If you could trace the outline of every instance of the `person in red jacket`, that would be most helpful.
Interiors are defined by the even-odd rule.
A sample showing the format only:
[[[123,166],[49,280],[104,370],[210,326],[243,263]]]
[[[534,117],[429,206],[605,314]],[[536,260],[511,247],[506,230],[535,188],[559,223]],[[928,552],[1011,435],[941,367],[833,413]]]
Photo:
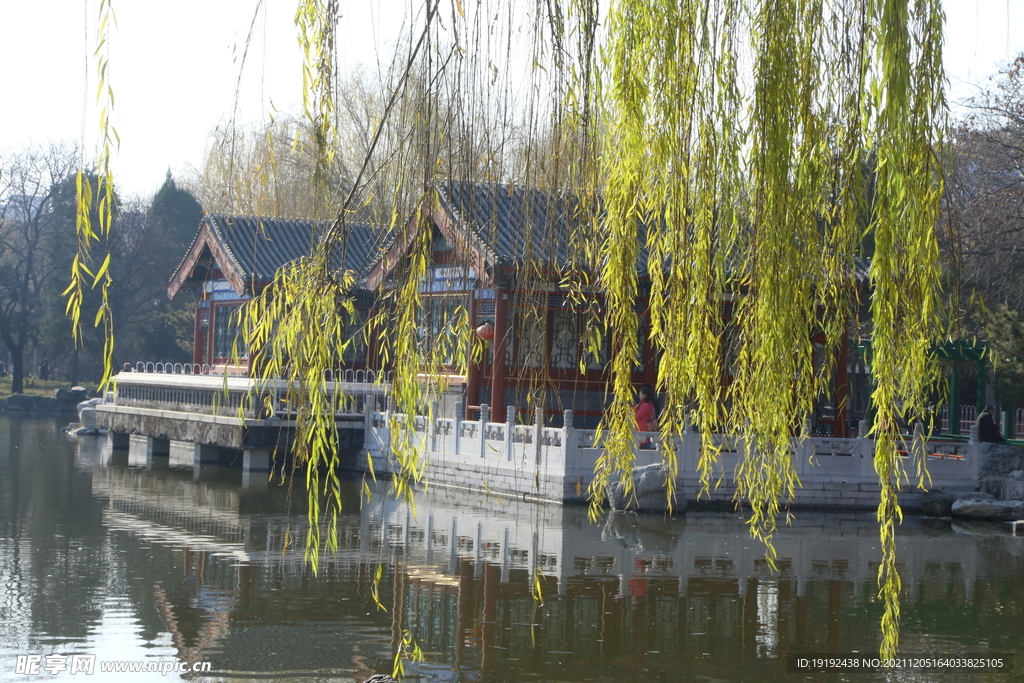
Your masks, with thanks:
[[[639,390],[638,402],[634,410],[637,431],[644,432],[657,431],[657,419],[658,407],[652,390],[650,386],[645,384]],[[651,448],[652,444],[650,438],[645,438],[640,444],[640,448]]]

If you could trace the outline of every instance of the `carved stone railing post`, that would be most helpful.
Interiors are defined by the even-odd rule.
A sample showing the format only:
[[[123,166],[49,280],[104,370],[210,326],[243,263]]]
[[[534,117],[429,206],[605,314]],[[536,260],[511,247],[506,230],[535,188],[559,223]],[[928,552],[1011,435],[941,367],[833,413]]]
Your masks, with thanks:
[[[969,434],[969,442],[966,450],[970,459],[970,466],[973,483],[977,485],[980,477],[980,443],[979,432],[977,424],[971,424]]]
[[[487,403],[480,406],[480,417],[478,434],[479,438],[479,457],[484,458],[486,451],[485,445],[486,437],[486,426],[489,420],[490,407]]]
[[[453,423],[454,433],[453,445],[455,454],[461,454],[461,440],[462,424],[464,417],[464,403],[460,401],[455,403],[455,410]]]
[[[430,402],[428,420],[429,420],[428,429],[428,434],[430,441],[430,448],[432,452],[437,452],[436,439],[438,415],[438,403],[435,399]]]
[[[563,410],[563,417],[562,456],[561,462],[567,470],[570,462],[576,462],[570,456],[575,455],[579,445],[579,433],[574,427],[574,415],[572,410]],[[564,472],[568,476],[568,471]]]
[[[700,456],[700,448],[703,435],[697,433],[693,426],[693,420],[692,413],[688,412],[684,416],[684,422],[682,438],[682,457],[680,460],[680,474],[685,473],[696,472]]]
[[[506,425],[505,429],[506,437],[505,443],[506,449],[506,461],[513,461],[514,445],[514,436],[516,417],[516,406],[510,405],[506,407]]]

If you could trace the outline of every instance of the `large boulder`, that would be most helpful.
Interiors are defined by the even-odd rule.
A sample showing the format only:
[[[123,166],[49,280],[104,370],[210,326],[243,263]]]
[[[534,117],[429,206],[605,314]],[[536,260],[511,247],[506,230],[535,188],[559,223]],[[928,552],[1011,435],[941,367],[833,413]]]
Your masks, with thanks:
[[[990,494],[999,500],[1024,500],[1024,480],[1017,477],[1009,476],[989,476],[980,480],[980,489]]]
[[[56,398],[52,397],[31,395],[27,394],[11,395],[6,401],[7,408],[13,412],[54,412],[58,410],[60,406]]]
[[[1014,471],[1024,469],[1024,449],[1003,443],[980,443],[979,448],[979,470],[981,479],[987,476],[1006,476]]]
[[[84,398],[79,397],[79,393],[71,390],[61,388],[54,391],[53,397],[57,404],[58,409],[64,411],[71,411],[75,410],[77,406]]]
[[[951,516],[952,505],[957,500],[993,500],[994,496],[986,492],[955,492],[936,489],[922,495],[920,503],[923,514],[934,517],[947,517]]]
[[[1013,520],[1024,519],[1024,501],[982,500],[961,500],[956,501],[952,504],[951,511],[953,516],[980,519]]]
[[[1012,477],[1007,477],[1003,483],[1003,495],[999,498],[1003,500],[1024,500],[1024,480]]]
[[[47,396],[35,396],[35,410],[38,412],[54,412],[59,410],[60,406],[55,398]]]
[[[627,496],[623,494],[622,482],[616,481],[608,487],[609,504],[614,510],[635,509],[651,511],[664,510],[666,506],[665,486],[666,482],[666,470],[662,464],[659,463],[636,467],[633,471],[633,488],[632,495]],[[672,509],[677,513],[683,513],[686,508],[686,501],[678,495]]]
[[[23,394],[16,394],[9,397],[6,402],[8,409],[14,412],[25,412],[34,411],[36,408],[35,396]]]

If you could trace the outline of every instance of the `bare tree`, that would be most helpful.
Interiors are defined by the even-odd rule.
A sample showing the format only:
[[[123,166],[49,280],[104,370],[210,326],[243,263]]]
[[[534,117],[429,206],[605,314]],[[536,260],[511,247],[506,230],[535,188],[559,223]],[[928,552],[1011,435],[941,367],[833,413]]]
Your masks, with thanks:
[[[306,122],[288,117],[280,117],[260,127],[242,130],[220,127],[212,133],[203,167],[183,183],[209,212],[313,218],[326,218],[328,214],[322,208],[325,203],[315,196],[315,188],[309,180],[316,162],[309,126]],[[328,186],[345,188],[348,170],[343,157],[339,155],[329,173]]]
[[[961,231],[960,247],[965,283],[984,296],[989,305],[1002,304],[1024,313],[1024,54],[991,80],[991,84],[966,104],[970,113],[954,132],[954,172],[948,184],[952,207],[958,215]]]
[[[46,147],[37,147],[15,152],[0,153],[0,338],[10,353],[12,362],[12,393],[23,393],[25,372],[24,360],[26,346],[36,333],[44,283],[54,272],[56,265],[51,253],[53,222],[49,220],[52,199],[60,181],[70,175],[77,165],[77,154],[67,145],[51,144]]]

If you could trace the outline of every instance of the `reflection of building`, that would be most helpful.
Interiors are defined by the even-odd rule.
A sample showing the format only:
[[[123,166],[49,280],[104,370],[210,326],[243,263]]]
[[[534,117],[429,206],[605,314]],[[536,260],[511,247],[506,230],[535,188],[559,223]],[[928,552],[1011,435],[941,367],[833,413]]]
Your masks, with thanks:
[[[393,581],[405,622],[424,649],[443,653],[457,666],[479,667],[490,672],[552,666],[565,659],[613,661],[627,667],[642,660],[645,671],[670,673],[681,659],[715,662],[768,658],[784,669],[784,654],[795,649],[838,652],[876,647],[877,621],[872,609],[878,565],[877,528],[871,515],[815,515],[812,522],[781,530],[776,539],[778,572],[772,572],[764,559],[764,548],[750,539],[742,522],[731,515],[713,514],[670,520],[618,513],[595,525],[588,522],[584,510],[436,491],[417,497],[415,517],[407,505],[391,500],[374,501],[363,514],[364,529],[386,546],[401,570]],[[971,595],[978,572],[978,540],[919,528],[901,531],[899,541],[906,602],[945,590],[957,601]],[[543,594],[543,605],[536,604],[533,593]]]
[[[165,562],[172,568],[149,581],[138,608],[157,612],[183,656],[214,660],[215,669],[256,670],[350,671],[357,661],[368,670],[386,670],[405,629],[428,655],[428,662],[415,667],[429,680],[471,680],[483,674],[504,679],[576,680],[581,666],[593,668],[593,678],[624,680],[640,672],[669,679],[688,666],[712,678],[735,679],[742,665],[784,671],[786,652],[871,650],[877,647],[877,529],[872,514],[803,515],[777,535],[778,573],[764,563],[764,551],[734,514],[692,513],[684,520],[617,513],[591,525],[583,509],[435,489],[417,496],[415,508],[378,493],[366,504],[352,488],[338,524],[339,552],[322,556],[318,577],[302,559],[306,517],[300,508],[285,516],[280,489],[254,494],[239,492],[235,482],[193,481],[190,473],[112,466],[93,472],[94,494],[106,499],[104,520],[112,532],[146,548],[146,572]],[[1022,560],[1019,538],[957,534],[908,519],[898,536],[904,582],[905,640],[921,652],[948,648],[949,633],[964,627],[953,615],[990,613],[995,598],[1016,618],[1024,614],[1024,601],[974,587],[1012,573]],[[1009,629],[1009,617],[980,618],[974,629]],[[258,656],[266,650],[283,653],[283,664]],[[279,646],[282,639],[298,644],[295,653]],[[389,611],[376,609],[375,594]]]

